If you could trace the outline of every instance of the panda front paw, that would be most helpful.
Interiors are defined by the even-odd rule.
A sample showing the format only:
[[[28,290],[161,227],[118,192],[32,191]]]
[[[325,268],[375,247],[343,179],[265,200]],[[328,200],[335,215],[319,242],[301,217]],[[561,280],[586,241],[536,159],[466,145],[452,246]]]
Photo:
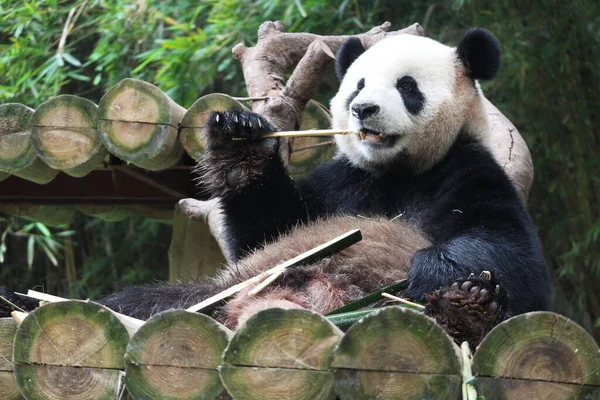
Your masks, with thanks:
[[[207,147],[207,151],[198,169],[202,185],[209,190],[210,194],[219,196],[233,190],[246,188],[258,179],[266,175],[271,161],[278,157],[279,143],[278,138],[265,138],[264,136],[277,130],[261,115],[244,111],[234,110],[228,110],[223,112],[212,112],[209,116],[203,134]]]
[[[436,319],[437,323],[443,327],[459,344],[466,340],[473,351],[480,342],[494,326],[506,319],[504,311],[506,307],[506,294],[487,270],[477,277],[472,274],[465,279],[457,280],[448,287],[426,295],[427,304],[424,311],[426,315]]]
[[[204,132],[204,136],[209,150],[220,149],[233,149],[238,148],[242,149],[246,147],[256,145],[256,141],[263,138],[267,134],[277,131],[262,115],[249,112],[231,109],[223,112],[212,112],[209,116]],[[268,152],[272,152],[274,145],[278,142],[276,138],[268,138],[261,144]]]

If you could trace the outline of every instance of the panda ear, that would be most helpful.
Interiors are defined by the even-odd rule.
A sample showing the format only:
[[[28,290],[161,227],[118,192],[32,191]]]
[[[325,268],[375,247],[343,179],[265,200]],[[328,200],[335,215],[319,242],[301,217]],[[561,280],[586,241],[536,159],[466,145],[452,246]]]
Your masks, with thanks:
[[[339,81],[343,81],[342,80],[351,64],[362,54],[365,50],[359,38],[355,37],[351,37],[345,42],[341,46],[336,55],[335,66],[335,70]]]
[[[500,45],[497,39],[488,30],[480,28],[473,28],[467,32],[457,47],[456,52],[458,57],[469,71],[469,75],[472,79],[481,80],[488,80],[493,79],[498,71],[500,64]]]

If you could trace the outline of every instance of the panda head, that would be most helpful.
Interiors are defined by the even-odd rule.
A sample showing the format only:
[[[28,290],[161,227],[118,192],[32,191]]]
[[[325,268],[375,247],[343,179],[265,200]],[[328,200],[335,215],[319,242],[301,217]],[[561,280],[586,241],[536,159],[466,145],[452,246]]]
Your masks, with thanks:
[[[498,71],[500,60],[500,44],[489,31],[475,28],[467,32],[457,48],[449,47],[429,38],[406,34],[388,37],[365,50],[359,38],[351,38],[343,44],[336,56],[336,72],[341,82],[339,90],[331,102],[333,129],[350,129],[352,133],[345,135],[336,135],[337,148],[355,165],[365,168],[380,168],[394,164],[394,160],[403,159],[417,171],[424,171],[439,161],[447,152],[461,130],[485,139],[489,129],[477,80],[492,79]]]

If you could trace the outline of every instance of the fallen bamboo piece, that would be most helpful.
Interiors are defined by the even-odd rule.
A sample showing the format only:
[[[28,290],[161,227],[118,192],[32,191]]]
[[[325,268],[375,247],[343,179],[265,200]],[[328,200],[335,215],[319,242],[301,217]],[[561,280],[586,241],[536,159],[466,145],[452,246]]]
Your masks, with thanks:
[[[145,323],[145,321],[138,319],[110,310],[121,322],[125,327],[130,335],[131,335]],[[63,302],[72,300],[32,290],[28,290],[27,294],[17,293],[15,294],[22,296],[29,297],[37,300],[44,301],[50,303]]]
[[[260,282],[267,277],[291,267],[308,263],[335,253],[361,240],[362,237],[359,229],[354,229],[333,239],[326,243],[299,255],[260,274],[254,277],[233,286],[195,305],[188,308],[187,311],[196,312],[204,309],[214,304],[231,296],[247,287]]]
[[[401,303],[417,309],[422,310],[426,307],[422,305],[402,298],[392,295],[388,293],[381,293],[381,296]]]
[[[264,135],[262,138],[285,137],[301,137],[322,136],[345,135],[354,131],[348,130],[318,129],[313,130],[297,131],[284,131],[276,132]],[[231,140],[246,140],[246,138],[240,137],[235,137]]]

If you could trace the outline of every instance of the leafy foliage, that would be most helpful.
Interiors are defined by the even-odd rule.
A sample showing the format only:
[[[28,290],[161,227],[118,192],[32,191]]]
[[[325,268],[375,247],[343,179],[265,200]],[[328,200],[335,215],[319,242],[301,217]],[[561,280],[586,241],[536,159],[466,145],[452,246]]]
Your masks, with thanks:
[[[593,0],[504,1],[462,0],[429,3],[405,0],[297,0],[285,2],[278,0],[127,1],[111,0],[66,1],[62,0],[4,0],[0,5],[0,102],[21,102],[33,107],[60,93],[78,94],[97,102],[103,93],[122,78],[134,77],[154,83],[185,107],[202,95],[213,91],[244,96],[245,89],[240,67],[230,52],[235,43],[255,44],[257,27],[265,20],[282,20],[290,31],[307,31],[323,34],[348,34],[362,32],[389,19],[396,29],[420,21],[428,35],[449,44],[456,44],[464,30],[472,26],[485,26],[497,35],[502,44],[503,61],[498,79],[483,86],[487,96],[514,122],[528,143],[534,159],[536,176],[528,206],[542,237],[553,280],[557,310],[576,319],[600,335],[600,271],[600,211],[599,140],[600,68],[600,3]],[[165,260],[169,227],[138,219],[110,224],[78,217],[72,239],[78,275],[64,286],[77,293],[93,295],[113,290],[123,283],[167,275],[155,260]],[[32,282],[51,281],[52,269],[36,269],[36,265],[48,257],[34,257]],[[337,86],[330,72],[319,91],[319,100],[326,103]],[[5,262],[0,272],[3,282],[18,270]],[[7,249],[18,248],[27,254],[27,242],[15,237]],[[38,230],[35,237],[47,237]],[[62,285],[65,275],[59,274]]]

